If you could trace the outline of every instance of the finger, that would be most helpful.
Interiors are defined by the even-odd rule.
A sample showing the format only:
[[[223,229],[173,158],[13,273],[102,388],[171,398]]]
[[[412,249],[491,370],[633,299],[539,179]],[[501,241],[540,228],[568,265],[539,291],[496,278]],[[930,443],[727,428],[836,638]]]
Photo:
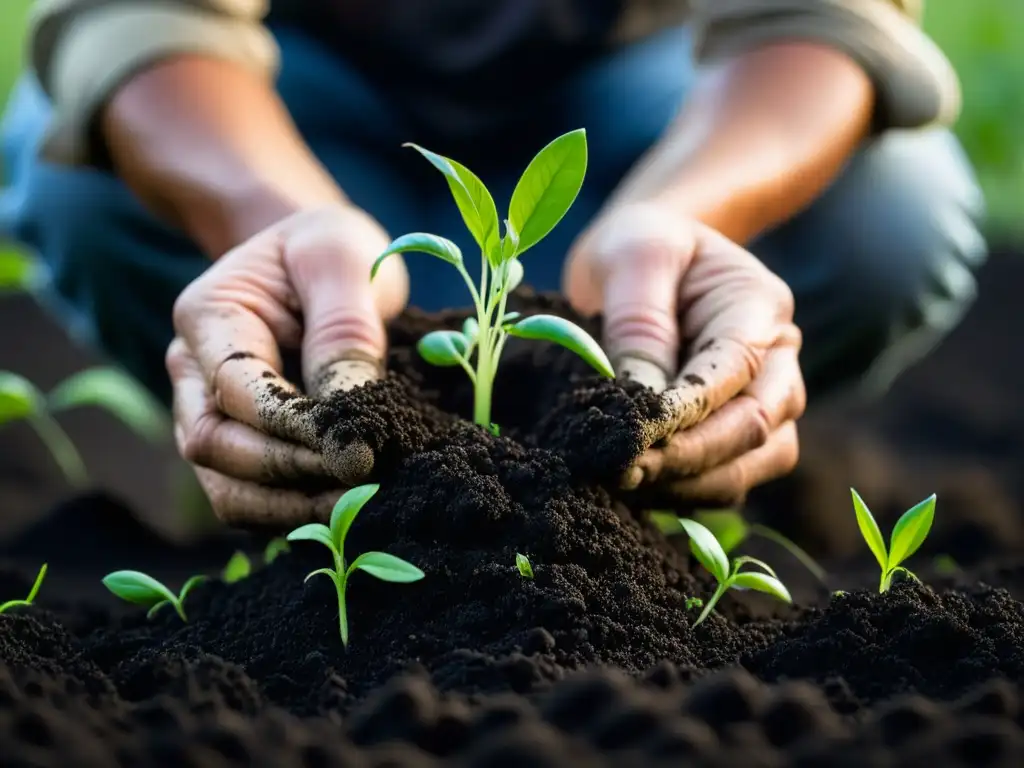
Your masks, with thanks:
[[[321,457],[306,447],[280,440],[261,433],[242,423],[225,417],[217,410],[197,363],[180,340],[175,340],[168,352],[168,368],[171,373],[177,442],[181,456],[191,463],[214,470],[232,477],[257,482],[272,482],[330,476]]]
[[[669,484],[665,489],[675,503],[698,504],[709,507],[730,507],[742,503],[750,489],[791,472],[796,465],[799,457],[799,447],[795,422],[788,421],[770,435],[764,445],[706,473]]]
[[[218,519],[228,525],[239,526],[279,528],[293,527],[310,522],[326,522],[342,490],[318,493],[312,496],[298,491],[279,489],[269,489],[254,483],[233,479],[209,469],[196,468],[196,473]]]
[[[397,313],[405,301],[396,297],[395,283],[405,273],[398,259],[386,261],[375,281],[371,282],[370,269],[374,260],[387,246],[386,237],[375,223],[363,216],[354,214],[335,221],[322,221],[319,226],[296,229],[288,238],[284,248],[284,263],[303,309],[305,327],[303,337],[303,369],[307,390],[319,397],[377,379],[381,376],[386,348],[384,316]]]
[[[625,490],[634,490],[643,484],[673,481],[705,472],[764,445],[771,431],[770,419],[759,402],[752,397],[741,396],[726,404],[700,424],[672,435],[664,446],[650,448],[624,473],[620,487]]]

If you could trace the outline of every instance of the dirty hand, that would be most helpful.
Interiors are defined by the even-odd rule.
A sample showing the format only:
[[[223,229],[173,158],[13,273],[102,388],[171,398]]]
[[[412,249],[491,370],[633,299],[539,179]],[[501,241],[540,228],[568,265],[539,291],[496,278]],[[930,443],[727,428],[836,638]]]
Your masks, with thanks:
[[[174,307],[175,337],[167,352],[167,367],[172,380],[176,442],[183,457],[192,463],[217,516],[226,523],[285,526],[327,517],[341,490],[361,483],[373,466],[373,453],[364,443],[333,450],[319,444],[315,404],[282,376],[282,349],[300,349],[306,392],[315,399],[373,380],[382,373],[386,341],[383,321],[399,313],[407,300],[408,277],[401,259],[389,259],[371,285],[370,266],[388,244],[387,234],[366,213],[347,205],[300,212],[274,225],[223,256],[181,294]],[[326,492],[311,496],[300,487],[312,483]]]
[[[622,204],[607,211],[575,244],[566,267],[566,294],[577,310],[587,314],[604,312],[606,349],[618,374],[644,383],[662,394],[669,418],[649,426],[649,448],[622,477],[622,488],[682,506],[728,506],[741,502],[750,488],[792,471],[799,455],[795,421],[805,408],[805,388],[798,360],[802,337],[793,322],[793,298],[790,289],[751,254],[712,229],[657,204]],[[680,350],[684,343],[686,354],[680,371]]]

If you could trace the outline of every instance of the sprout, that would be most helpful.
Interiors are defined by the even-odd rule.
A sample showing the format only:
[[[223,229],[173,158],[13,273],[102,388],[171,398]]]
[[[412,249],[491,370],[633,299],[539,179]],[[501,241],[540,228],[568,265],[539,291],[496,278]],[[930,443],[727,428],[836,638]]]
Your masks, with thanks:
[[[486,429],[492,429],[491,404],[493,386],[500,357],[509,336],[553,342],[572,350],[605,377],[615,377],[609,360],[595,340],[573,323],[554,315],[535,315],[521,320],[518,313],[506,311],[508,295],[523,281],[524,269],[519,257],[549,234],[575,201],[583,182],[587,164],[587,143],[584,129],[569,132],[549,143],[534,157],[515,186],[501,236],[497,210],[491,194],[475,174],[457,162],[413,144],[408,143],[444,175],[464,221],[481,251],[481,278],[476,286],[465,267],[461,250],[450,240],[428,233],[409,233],[394,240],[375,262],[371,270],[371,281],[385,259],[392,255],[413,252],[427,253],[455,268],[466,283],[477,314],[466,320],[461,331],[441,330],[427,334],[416,345],[421,356],[432,365],[447,367],[462,366],[475,387],[474,421]],[[475,352],[475,369],[470,362]]]
[[[68,481],[75,487],[82,488],[89,484],[89,476],[83,460],[71,439],[54,418],[54,413],[74,407],[94,405],[107,409],[145,439],[158,442],[170,433],[167,418],[162,408],[142,386],[122,371],[114,368],[97,367],[72,375],[46,396],[26,378],[11,372],[0,372],[0,424],[21,420],[27,421],[47,447]]]
[[[25,599],[19,599],[13,600],[0,604],[0,614],[4,613],[12,608],[20,606],[28,606],[32,605],[40,589],[48,569],[48,565],[44,563],[41,567],[28,595]]]
[[[422,570],[395,556],[381,552],[366,552],[355,559],[351,564],[347,564],[344,555],[345,540],[355,518],[364,506],[377,492],[380,486],[376,484],[358,486],[346,492],[333,507],[329,527],[318,523],[303,525],[287,535],[289,541],[307,540],[321,543],[329,549],[333,557],[334,567],[317,569],[306,576],[306,581],[318,574],[328,576],[335,585],[338,599],[340,635],[344,646],[348,646],[349,634],[346,604],[346,592],[350,576],[359,569],[383,581],[398,583],[409,583],[425,578]]]
[[[694,513],[693,517],[711,531],[727,554],[751,537],[760,537],[781,546],[803,565],[817,579],[824,584],[827,575],[824,569],[805,551],[790,539],[774,529],[758,523],[748,523],[738,511],[730,510],[707,510]],[[653,522],[666,535],[679,534],[678,516],[672,512],[652,511],[650,515]]]
[[[531,580],[534,579],[534,573],[529,559],[527,556],[520,553],[516,553],[515,560],[518,571],[523,578]]]
[[[686,610],[690,611],[704,606],[704,602],[700,597],[693,596],[686,598],[684,605]]]
[[[290,551],[290,546],[288,542],[285,538],[279,537],[273,539],[267,544],[263,554],[263,560],[265,565],[269,565],[281,555]]]
[[[40,284],[43,276],[38,260],[19,250],[12,250],[9,244],[0,244],[0,291],[31,292]]]
[[[925,540],[932,526],[936,501],[935,494],[922,501],[903,514],[897,522],[892,531],[888,551],[877,524],[867,506],[857,492],[851,488],[851,492],[858,525],[864,539],[881,567],[881,574],[879,592],[884,593],[891,587],[894,576],[899,573],[919,581],[915,575],[900,564],[918,550]]]
[[[251,561],[245,553],[241,551],[236,551],[226,565],[222,572],[222,579],[225,583],[232,584],[247,578],[251,574],[252,568]]]
[[[110,573],[102,579],[102,583],[115,595],[128,602],[150,608],[146,618],[151,618],[161,608],[166,605],[172,605],[182,621],[187,622],[183,604],[187,596],[195,586],[208,579],[202,575],[193,576],[186,581],[177,596],[159,581],[142,572],[131,570],[123,570]]]
[[[716,579],[718,587],[693,625],[694,628],[704,621],[724,594],[730,589],[743,590],[750,589],[771,595],[784,602],[791,603],[792,599],[788,591],[768,565],[757,559],[745,556],[737,557],[730,563],[724,549],[709,529],[694,520],[679,519],[679,523],[691,539],[694,554],[701,563]],[[741,567],[748,564],[763,569],[766,573],[750,571],[741,571]]]

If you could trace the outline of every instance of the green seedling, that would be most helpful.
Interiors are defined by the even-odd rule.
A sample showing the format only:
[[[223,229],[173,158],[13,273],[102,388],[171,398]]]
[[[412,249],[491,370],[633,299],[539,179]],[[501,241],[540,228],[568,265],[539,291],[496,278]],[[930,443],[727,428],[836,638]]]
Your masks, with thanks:
[[[41,567],[28,595],[25,599],[18,599],[5,602],[0,605],[0,615],[15,607],[32,605],[40,589],[48,569],[48,565],[44,563]]]
[[[704,607],[704,602],[701,598],[697,597],[687,597],[684,604],[686,610],[689,611],[700,608]]]
[[[440,330],[427,334],[418,342],[418,351],[429,364],[445,367],[462,366],[474,386],[474,422],[486,429],[490,429],[492,391],[500,357],[509,336],[553,342],[570,349],[605,377],[615,377],[609,360],[595,340],[575,324],[554,315],[536,315],[521,319],[519,313],[506,311],[509,294],[522,282],[524,271],[520,257],[549,234],[570,208],[582,187],[588,156],[585,130],[579,128],[556,139],[543,148],[529,164],[514,188],[502,236],[496,205],[485,185],[472,171],[457,162],[413,144],[405,144],[418,152],[443,174],[460,213],[481,254],[481,277],[475,285],[465,266],[461,250],[455,243],[442,237],[422,232],[406,234],[393,241],[375,262],[371,270],[371,281],[385,259],[393,255],[419,251],[435,257],[454,267],[466,283],[475,309],[475,317],[468,318],[460,331]]]
[[[113,594],[130,603],[148,607],[147,618],[152,618],[158,610],[167,605],[172,605],[182,621],[188,622],[183,604],[189,593],[199,584],[209,578],[202,575],[194,576],[187,580],[177,595],[160,582],[146,574],[131,570],[123,570],[110,573],[101,581]]]
[[[286,539],[278,537],[273,539],[267,544],[263,554],[263,560],[265,565],[269,565],[281,555],[290,552],[290,545]]]
[[[528,557],[520,553],[516,553],[515,560],[518,571],[523,578],[531,580],[534,579],[534,572],[530,561]]]
[[[89,476],[82,457],[71,439],[55,418],[56,413],[75,407],[94,405],[107,409],[142,437],[153,442],[160,442],[170,434],[169,422],[161,406],[138,382],[116,368],[98,367],[83,371],[68,378],[46,395],[27,379],[15,373],[0,371],[0,425],[21,420],[27,421],[44,443],[70,484],[77,488],[89,486]]]
[[[760,537],[781,547],[797,560],[821,583],[825,584],[827,575],[824,569],[804,550],[783,534],[767,526],[756,523],[750,523],[736,510],[706,510],[694,513],[693,518],[712,531],[726,553],[730,553],[751,537]],[[652,520],[659,529],[667,535],[679,534],[678,516],[671,512],[654,511],[650,513]],[[694,546],[691,541],[691,552]]]
[[[365,505],[378,491],[380,486],[376,484],[357,486],[343,494],[332,510],[329,526],[317,523],[303,525],[287,535],[289,541],[305,540],[318,542],[330,549],[335,567],[318,569],[306,575],[305,582],[317,574],[328,576],[335,585],[338,599],[340,635],[344,646],[348,647],[349,635],[346,602],[346,592],[350,577],[359,569],[383,581],[398,583],[410,583],[424,578],[424,573],[417,567],[395,556],[381,552],[366,552],[357,557],[351,564],[347,564],[344,555],[345,540],[355,518]]]
[[[947,554],[941,554],[934,557],[933,562],[933,567],[938,574],[944,576],[952,576],[960,573],[962,570],[960,566],[952,556]]]
[[[31,292],[40,284],[42,274],[37,260],[7,243],[0,242],[0,291],[25,292]]]
[[[694,545],[693,551],[697,559],[716,579],[718,587],[693,625],[694,628],[704,621],[724,594],[730,589],[743,590],[750,589],[768,594],[786,603],[791,603],[792,599],[789,593],[770,566],[760,560],[746,556],[737,557],[730,563],[726,552],[710,530],[693,519],[678,519],[680,524]],[[751,565],[762,569],[765,573],[741,570],[744,565]]]
[[[240,581],[248,577],[252,571],[252,565],[248,556],[243,551],[236,551],[226,565],[222,572],[222,579],[225,583],[232,584]]]
[[[917,551],[926,539],[933,524],[936,499],[935,493],[904,513],[897,522],[892,531],[888,551],[878,526],[866,504],[856,491],[850,488],[859,529],[865,541],[881,567],[879,592],[883,593],[889,590],[892,585],[894,576],[900,574],[919,581],[915,575],[901,564]]]

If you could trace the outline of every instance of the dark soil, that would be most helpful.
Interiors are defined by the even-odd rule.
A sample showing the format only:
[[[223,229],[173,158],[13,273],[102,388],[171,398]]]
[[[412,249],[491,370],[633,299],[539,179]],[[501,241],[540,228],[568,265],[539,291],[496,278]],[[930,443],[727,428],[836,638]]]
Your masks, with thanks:
[[[472,396],[461,370],[440,370],[421,363],[411,345],[428,329],[455,326],[462,316],[407,315],[391,330],[393,379],[319,406],[321,429],[339,445],[359,436],[374,448],[380,491],[358,518],[347,543],[349,554],[380,548],[419,565],[427,578],[411,585],[388,584],[357,573],[348,592],[352,645],[341,647],[333,586],[324,578],[302,579],[328,560],[319,544],[302,545],[233,586],[212,579],[189,595],[187,625],[166,609],[147,621],[142,611],[116,603],[97,581],[108,570],[137,567],[178,586],[191,572],[215,573],[239,544],[257,554],[262,539],[227,535],[187,548],[154,537],[117,499],[98,494],[71,500],[1,549],[0,600],[25,594],[41,559],[52,569],[37,606],[0,616],[0,767],[55,766],[487,766],[1016,766],[1024,764],[1024,621],[1019,469],[1024,450],[1020,360],[1008,370],[1010,400],[996,387],[972,387],[970,354],[984,355],[992,332],[1012,340],[1005,319],[1017,305],[999,302],[998,287],[1024,285],[1024,269],[1015,266],[947,345],[964,352],[935,355],[926,376],[908,376],[872,423],[856,406],[833,405],[805,432],[802,470],[754,496],[751,513],[797,538],[829,566],[830,586],[851,591],[832,598],[776,549],[755,549],[778,565],[800,599],[792,609],[755,596],[730,597],[695,631],[685,598],[710,594],[709,577],[648,521],[603,488],[641,450],[643,425],[658,414],[656,401],[643,391],[599,381],[571,354],[532,342],[509,346],[495,398],[500,439],[466,423]],[[914,564],[930,587],[902,583],[884,596],[858,590],[878,582],[855,531],[848,486],[857,485],[887,528],[902,509],[936,490],[940,504],[935,533]],[[962,449],[915,461],[909,448],[921,430],[933,447],[947,443]],[[563,310],[557,299],[523,294],[520,309]],[[928,563],[934,554],[951,554],[963,570],[942,576]],[[529,555],[536,578],[524,580],[514,566],[516,552]],[[944,409],[945,388],[966,399]]]

